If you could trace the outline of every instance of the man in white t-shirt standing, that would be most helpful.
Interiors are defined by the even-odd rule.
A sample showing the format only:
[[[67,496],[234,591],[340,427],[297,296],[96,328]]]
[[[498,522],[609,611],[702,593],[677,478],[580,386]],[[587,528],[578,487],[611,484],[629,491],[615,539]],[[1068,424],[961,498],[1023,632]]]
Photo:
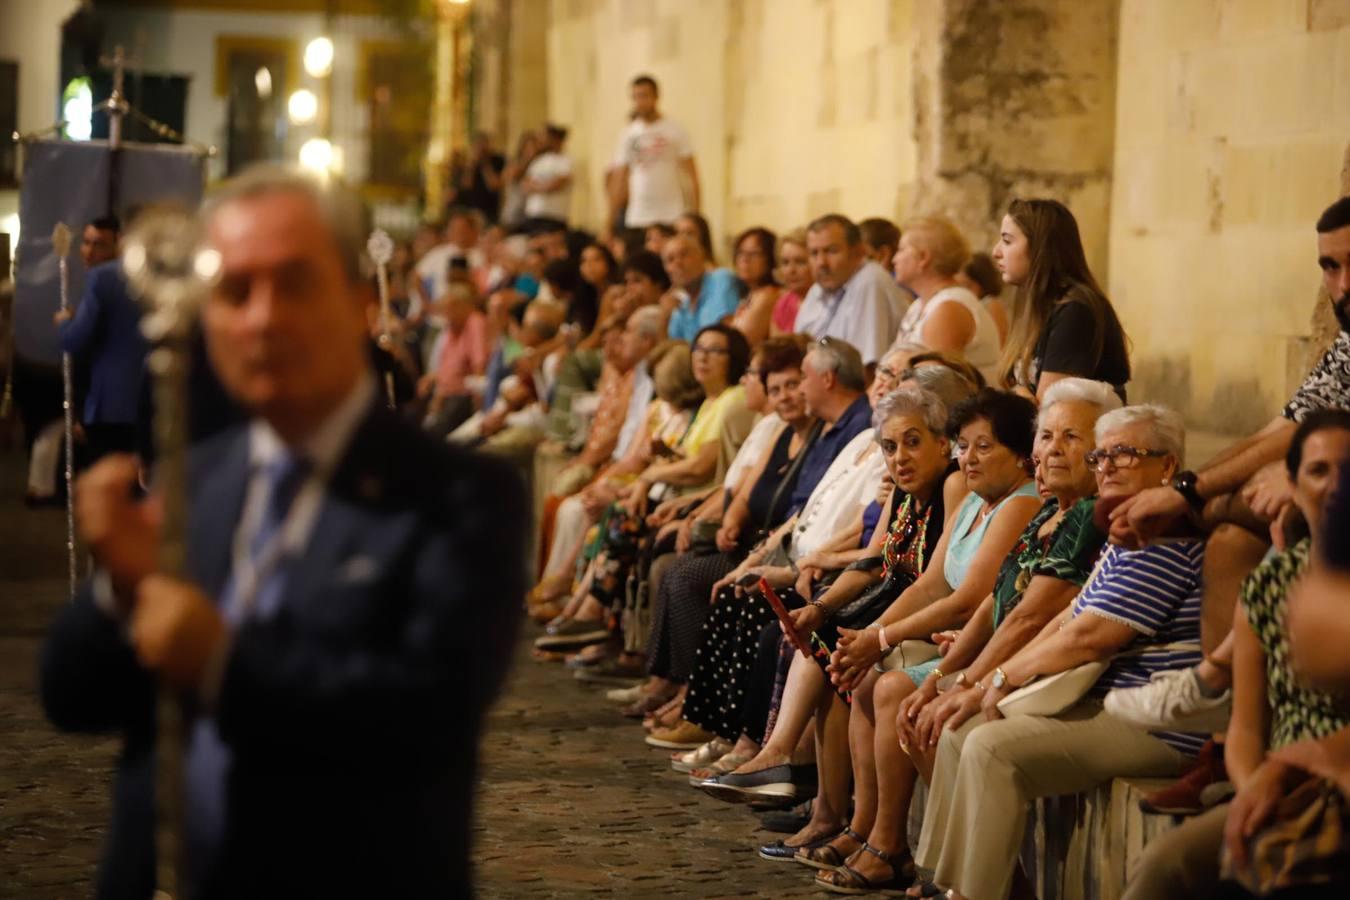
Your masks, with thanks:
[[[549,123],[544,130],[545,149],[530,163],[521,186],[526,196],[524,209],[527,220],[548,220],[566,225],[568,219],[573,171],[572,160],[562,152],[567,135],[567,128]]]
[[[631,121],[621,134],[612,167],[609,216],[603,232],[609,236],[622,213],[624,226],[636,240],[647,227],[658,224],[670,224],[684,211],[698,211],[700,202],[699,182],[691,143],[685,129],[673,120],[663,117],[658,108],[659,91],[656,81],[649,75],[640,75],[633,80],[631,87],[633,110]],[[688,181],[688,193],[681,183],[681,173]]]

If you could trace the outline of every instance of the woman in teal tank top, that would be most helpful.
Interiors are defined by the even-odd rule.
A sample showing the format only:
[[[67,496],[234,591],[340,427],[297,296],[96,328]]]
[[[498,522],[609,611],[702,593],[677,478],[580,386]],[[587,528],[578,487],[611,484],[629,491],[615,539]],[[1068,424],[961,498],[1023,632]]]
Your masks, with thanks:
[[[855,631],[841,628],[839,642],[831,663],[832,677],[840,688],[853,689],[888,650],[906,639],[928,640],[934,632],[961,627],[991,590],[1003,559],[1041,504],[1030,470],[1036,411],[1034,404],[1019,395],[986,388],[951,411],[949,427],[955,437],[961,471],[970,492],[957,508],[924,573],[892,603],[872,627]],[[928,673],[915,672],[920,682]]]

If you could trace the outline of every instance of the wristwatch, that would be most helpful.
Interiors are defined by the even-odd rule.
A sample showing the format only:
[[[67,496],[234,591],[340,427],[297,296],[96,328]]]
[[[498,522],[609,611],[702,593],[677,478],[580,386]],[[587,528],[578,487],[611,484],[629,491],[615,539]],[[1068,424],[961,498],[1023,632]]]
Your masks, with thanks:
[[[1008,686],[1007,678],[1001,667],[995,669],[991,681],[991,685],[994,689],[1001,690]]]
[[[1186,470],[1176,475],[1171,482],[1170,486],[1183,496],[1189,506],[1196,511],[1202,510],[1205,504],[1204,498],[1199,495],[1197,488],[1198,476],[1194,471]]]

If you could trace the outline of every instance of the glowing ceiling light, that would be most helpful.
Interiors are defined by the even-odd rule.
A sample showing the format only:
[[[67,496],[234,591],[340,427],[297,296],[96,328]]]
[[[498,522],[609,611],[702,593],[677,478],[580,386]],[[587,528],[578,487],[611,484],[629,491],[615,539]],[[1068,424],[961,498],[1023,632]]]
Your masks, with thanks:
[[[271,72],[267,67],[264,66],[259,68],[255,74],[255,85],[258,96],[263,99],[267,99],[271,97],[273,90],[273,84]]]
[[[300,89],[290,95],[287,106],[289,119],[296,124],[305,124],[313,121],[317,115],[318,101],[314,93],[306,89]]]
[[[312,138],[303,144],[299,152],[299,164],[312,172],[326,174],[330,172],[334,161],[334,149],[330,141],[320,138]]]
[[[332,41],[327,37],[321,36],[310,41],[304,52],[303,62],[305,70],[312,76],[317,78],[327,76],[331,71],[334,55],[334,47]]]

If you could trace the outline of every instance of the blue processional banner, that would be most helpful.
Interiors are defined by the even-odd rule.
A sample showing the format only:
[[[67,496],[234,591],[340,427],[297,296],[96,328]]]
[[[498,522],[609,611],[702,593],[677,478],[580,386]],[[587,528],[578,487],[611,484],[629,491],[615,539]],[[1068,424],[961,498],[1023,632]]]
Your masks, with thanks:
[[[51,237],[57,221],[64,221],[71,229],[73,237],[69,263],[71,304],[79,303],[85,272],[77,251],[84,225],[107,212],[112,152],[105,141],[74,142],[58,140],[43,140],[26,143],[20,203],[20,236],[15,265],[14,335],[17,354],[33,362],[58,363],[60,356],[52,317],[60,304],[58,259],[53,251]],[[125,219],[126,210],[145,203],[173,201],[194,209],[200,202],[204,191],[205,160],[197,150],[178,146],[123,143],[118,156],[118,214]]]

